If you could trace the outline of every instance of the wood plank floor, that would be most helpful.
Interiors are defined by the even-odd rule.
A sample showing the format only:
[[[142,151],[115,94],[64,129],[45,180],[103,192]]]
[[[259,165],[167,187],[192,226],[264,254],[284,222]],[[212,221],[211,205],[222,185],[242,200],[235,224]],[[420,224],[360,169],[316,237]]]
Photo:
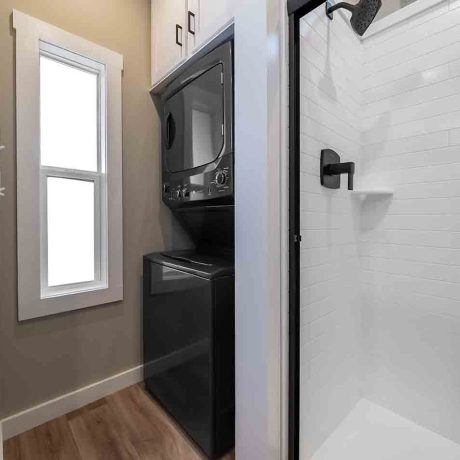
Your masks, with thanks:
[[[6,441],[4,445],[4,460],[202,460],[206,458],[191,442],[185,434],[151,397],[145,391],[143,385],[139,384],[130,387],[71,413],[56,419]],[[225,456],[223,460],[234,460],[234,453]]]

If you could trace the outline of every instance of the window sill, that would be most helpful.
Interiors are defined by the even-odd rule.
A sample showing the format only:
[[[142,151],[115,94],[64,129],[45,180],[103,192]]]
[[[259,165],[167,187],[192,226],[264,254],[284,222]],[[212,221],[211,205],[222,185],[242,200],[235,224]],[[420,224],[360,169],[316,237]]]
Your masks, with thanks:
[[[73,295],[81,293],[88,293],[108,289],[107,283],[97,282],[89,282],[87,283],[82,283],[72,286],[73,285],[51,287],[42,289],[41,299],[47,299],[66,296]]]
[[[45,298],[38,301],[28,301],[25,299],[21,299],[21,293],[19,293],[19,300],[21,303],[21,308],[19,311],[18,320],[23,321],[61,313],[64,313],[76,310],[93,307],[105,304],[117,302],[123,300],[123,286],[118,286],[110,288],[100,289],[75,293],[69,293]]]

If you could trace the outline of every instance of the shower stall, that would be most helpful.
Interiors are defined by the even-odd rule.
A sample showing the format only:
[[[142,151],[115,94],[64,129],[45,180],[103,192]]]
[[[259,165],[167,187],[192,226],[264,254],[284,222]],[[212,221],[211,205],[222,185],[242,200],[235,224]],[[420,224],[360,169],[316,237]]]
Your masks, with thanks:
[[[290,100],[290,327],[289,432],[290,460],[460,460],[460,0],[419,0],[373,21],[377,2],[362,0],[354,12],[347,6],[327,15],[331,5],[319,0],[289,0]],[[358,12],[367,23],[356,23]],[[352,177],[349,183],[342,172]]]

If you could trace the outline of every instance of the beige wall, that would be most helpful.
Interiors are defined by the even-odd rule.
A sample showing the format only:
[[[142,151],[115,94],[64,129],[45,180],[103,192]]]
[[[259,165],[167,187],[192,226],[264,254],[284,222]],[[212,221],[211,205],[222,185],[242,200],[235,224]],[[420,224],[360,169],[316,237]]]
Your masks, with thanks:
[[[7,196],[0,199],[0,418],[139,364],[141,360],[141,254],[170,247],[182,247],[184,239],[181,231],[172,222],[169,212],[160,202],[160,168],[158,146],[158,121],[148,94],[150,66],[150,0],[0,0],[0,143],[7,146],[6,151],[0,152],[0,167],[3,185],[7,187]],[[123,94],[124,281],[125,293],[123,302],[21,323],[17,323],[15,173],[14,34],[11,27],[11,14],[13,7],[118,52],[124,55]]]

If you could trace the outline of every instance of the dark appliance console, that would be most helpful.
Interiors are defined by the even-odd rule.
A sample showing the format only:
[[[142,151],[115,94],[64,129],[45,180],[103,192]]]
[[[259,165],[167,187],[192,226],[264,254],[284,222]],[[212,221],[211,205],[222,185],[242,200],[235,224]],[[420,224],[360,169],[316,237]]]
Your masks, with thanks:
[[[186,231],[195,246],[195,250],[144,255],[143,304],[144,380],[147,390],[175,419],[208,457],[218,458],[233,448],[235,436],[235,341],[234,318],[235,307],[234,248],[234,153],[233,40],[227,35],[219,38],[219,43],[197,53],[190,62],[155,94],[154,101],[161,118],[162,184],[162,198]]]
[[[173,252],[144,255],[143,299],[144,377],[146,388],[176,420],[209,458],[219,458],[234,446],[235,425],[234,288],[234,262],[219,257],[199,254],[189,251]]]
[[[234,189],[233,184],[233,154],[227,154],[220,157],[214,162],[207,165],[202,171],[192,176],[188,173],[179,173],[171,174],[167,172],[163,172],[163,200],[168,207],[172,208],[176,208],[190,204],[198,204],[202,205],[208,201],[213,204],[218,198],[219,204],[233,204]]]
[[[230,40],[217,47],[190,65],[161,92],[157,105],[161,118],[162,180],[162,197],[165,204],[173,210],[182,207],[234,204],[234,138],[233,42]]]

